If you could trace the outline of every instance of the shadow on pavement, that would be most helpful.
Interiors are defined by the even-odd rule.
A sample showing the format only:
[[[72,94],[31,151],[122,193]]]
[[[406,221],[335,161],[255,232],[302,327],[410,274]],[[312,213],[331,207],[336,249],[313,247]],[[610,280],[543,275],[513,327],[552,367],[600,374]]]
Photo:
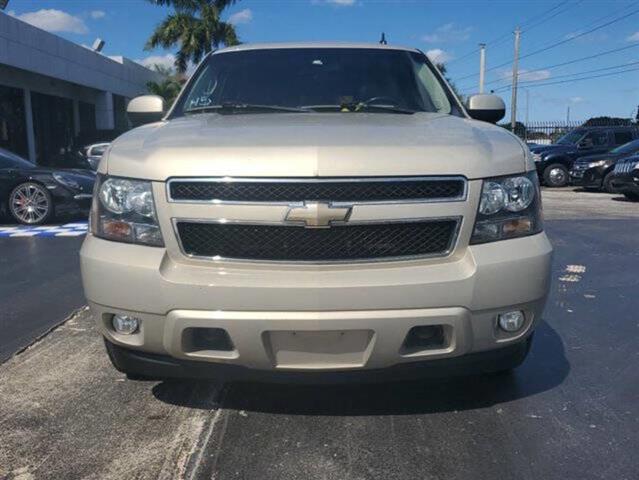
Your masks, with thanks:
[[[630,203],[638,203],[639,205],[639,202],[634,200],[628,199],[627,197],[623,196],[619,196],[617,197],[613,197],[610,199],[617,202]]]
[[[484,408],[534,395],[551,389],[561,384],[570,372],[570,365],[564,354],[564,346],[557,332],[546,323],[542,323],[537,330],[532,349],[525,363],[512,374],[433,379],[402,383],[388,383],[353,385],[328,385],[234,384],[228,386],[222,405],[225,409],[293,415],[348,416],[425,414]],[[210,408],[210,404],[204,406],[189,400],[193,397],[187,393],[200,382],[162,382],[153,388],[153,393],[160,401],[192,408]]]

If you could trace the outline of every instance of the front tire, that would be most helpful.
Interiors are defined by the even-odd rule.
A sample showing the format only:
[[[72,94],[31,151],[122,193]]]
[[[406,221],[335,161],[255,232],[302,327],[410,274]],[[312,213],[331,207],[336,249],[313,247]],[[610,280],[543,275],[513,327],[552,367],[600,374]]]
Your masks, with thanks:
[[[602,190],[607,193],[614,193],[614,190],[611,183],[613,176],[613,174],[614,173],[610,172],[605,175],[603,180],[602,183]]]
[[[54,206],[53,199],[49,191],[41,184],[34,182],[25,182],[16,186],[11,192],[9,196],[8,209],[11,216],[14,220],[21,224],[28,225],[41,225],[52,219],[54,215]]]
[[[549,187],[556,188],[567,186],[569,178],[569,174],[567,169],[564,165],[560,164],[553,164],[545,168],[543,176],[545,185]]]

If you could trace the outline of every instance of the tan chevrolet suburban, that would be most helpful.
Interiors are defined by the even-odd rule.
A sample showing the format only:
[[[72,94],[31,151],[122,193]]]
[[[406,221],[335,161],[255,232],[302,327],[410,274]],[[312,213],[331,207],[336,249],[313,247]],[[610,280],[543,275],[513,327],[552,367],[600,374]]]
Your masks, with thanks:
[[[203,377],[258,380],[331,378],[336,379],[403,377],[511,370],[524,361],[548,294],[552,248],[543,230],[540,193],[534,163],[526,146],[508,131],[492,124],[504,116],[504,102],[491,95],[471,96],[464,107],[431,62],[418,50],[381,45],[355,44],[275,44],[238,46],[213,52],[201,63],[167,114],[159,97],[147,96],[131,100],[128,109],[132,122],[147,123],[115,139],[100,162],[89,231],[80,253],[85,292],[113,365],[131,378]]]

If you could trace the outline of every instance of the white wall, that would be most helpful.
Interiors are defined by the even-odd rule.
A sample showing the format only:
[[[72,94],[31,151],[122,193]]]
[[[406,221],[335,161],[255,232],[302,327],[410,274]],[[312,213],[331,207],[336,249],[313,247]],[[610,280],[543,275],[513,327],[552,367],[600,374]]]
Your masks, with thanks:
[[[0,12],[0,63],[13,67],[100,90],[109,92],[130,98],[146,92],[146,82],[161,79],[159,74],[123,57],[107,57],[57,36],[39,29],[6,14]],[[0,84],[6,79],[0,76]]]

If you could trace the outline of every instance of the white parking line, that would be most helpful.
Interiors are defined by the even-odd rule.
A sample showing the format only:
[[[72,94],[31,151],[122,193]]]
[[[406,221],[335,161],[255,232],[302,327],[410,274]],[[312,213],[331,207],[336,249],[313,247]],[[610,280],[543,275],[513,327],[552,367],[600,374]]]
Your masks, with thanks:
[[[11,238],[30,237],[77,237],[86,234],[88,227],[87,222],[74,222],[61,225],[54,225],[32,226],[23,225],[15,226],[0,226],[0,238],[7,237]]]

